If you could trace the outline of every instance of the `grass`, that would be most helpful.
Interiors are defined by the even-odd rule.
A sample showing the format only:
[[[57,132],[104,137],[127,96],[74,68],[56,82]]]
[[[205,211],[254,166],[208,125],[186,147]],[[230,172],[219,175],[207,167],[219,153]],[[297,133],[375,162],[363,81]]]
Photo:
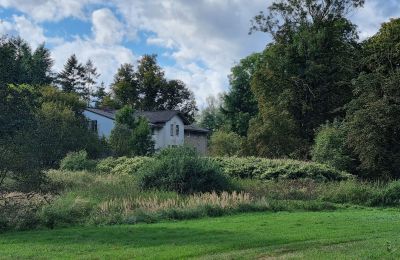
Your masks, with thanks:
[[[398,210],[384,209],[350,209],[330,212],[307,212],[251,213],[232,216],[175,222],[168,222],[152,224],[124,225],[96,227],[79,227],[64,229],[31,231],[14,233],[4,233],[0,235],[0,259],[17,258],[64,259],[97,259],[108,258],[129,259],[136,258],[168,259],[172,258],[233,259],[273,258],[334,259],[395,259],[400,257],[400,219]]]

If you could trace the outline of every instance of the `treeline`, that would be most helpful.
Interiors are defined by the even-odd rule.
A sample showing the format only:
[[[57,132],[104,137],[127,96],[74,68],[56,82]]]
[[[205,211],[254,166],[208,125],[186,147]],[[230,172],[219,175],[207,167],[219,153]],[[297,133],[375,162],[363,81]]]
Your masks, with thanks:
[[[180,80],[167,80],[162,69],[158,64],[155,55],[145,55],[139,60],[136,70],[132,64],[123,64],[118,70],[108,92],[103,83],[98,83],[99,74],[91,59],[82,65],[74,54],[68,59],[61,72],[55,73],[52,68],[53,64],[50,51],[42,44],[33,51],[24,39],[3,36],[0,40],[0,194],[7,186],[15,190],[26,191],[42,188],[45,182],[43,169],[58,167],[60,161],[69,152],[85,150],[91,159],[109,155],[146,155],[152,152],[151,132],[146,121],[132,117],[135,110],[150,110],[175,109],[185,113],[192,121],[197,110],[193,95]],[[110,141],[98,137],[97,132],[90,130],[90,124],[82,113],[87,106],[94,106],[102,108],[115,109],[123,108],[117,117],[117,126]]]
[[[378,33],[366,40],[359,42],[357,28],[346,16],[350,11],[363,6],[364,0],[314,1],[294,1],[284,0],[273,3],[266,14],[262,13],[254,17],[251,31],[260,31],[271,34],[273,40],[263,52],[253,54],[241,60],[232,70],[230,77],[231,90],[218,99],[209,98],[209,105],[203,112],[200,119],[202,125],[216,131],[211,137],[211,152],[217,155],[249,155],[276,158],[312,159],[369,178],[400,178],[400,19],[393,19],[383,24]]]

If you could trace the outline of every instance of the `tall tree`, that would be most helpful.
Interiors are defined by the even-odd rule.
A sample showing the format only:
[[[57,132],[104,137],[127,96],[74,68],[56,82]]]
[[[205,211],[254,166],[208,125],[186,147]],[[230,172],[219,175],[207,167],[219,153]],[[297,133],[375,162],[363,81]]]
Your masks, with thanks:
[[[28,43],[20,38],[14,38],[0,37],[0,85],[9,84],[30,84],[35,85],[50,84],[52,81],[52,70],[53,60],[51,59],[49,50],[45,48],[43,44],[41,45],[34,51],[29,47]]]
[[[268,15],[261,14],[255,17],[253,29],[271,33],[275,40],[264,52],[262,62],[255,73],[252,83],[252,88],[258,101],[262,122],[273,127],[273,122],[269,122],[267,114],[271,111],[284,111],[288,118],[287,122],[294,121],[292,133],[298,133],[300,138],[310,145],[319,126],[327,120],[332,120],[338,116],[344,116],[343,107],[352,98],[352,87],[351,80],[356,72],[357,66],[356,62],[359,48],[356,27],[345,17],[348,11],[362,5],[364,1],[360,0],[339,0],[335,1],[321,0],[285,0],[283,1],[275,2],[270,6]]]
[[[361,172],[367,176],[375,178],[381,177],[388,178],[400,178],[400,90],[399,86],[400,78],[400,19],[396,19],[382,25],[378,33],[366,41],[363,45],[362,72],[355,81],[355,88],[354,93],[355,97],[348,106],[346,121],[346,125],[348,134],[348,143],[358,157],[361,163]]]
[[[112,84],[112,89],[118,101],[125,105],[129,105],[134,107],[138,107],[139,91],[138,85],[135,74],[134,68],[132,64],[122,64],[114,77],[114,81]]]
[[[201,112],[198,119],[199,123],[200,126],[208,129],[212,131],[215,131],[219,129],[224,128],[224,130],[229,130],[227,126],[225,125],[226,121],[221,111],[222,99],[222,95],[217,98],[213,96],[210,96],[206,98],[206,106]]]
[[[157,63],[157,59],[156,55],[144,55],[138,62],[138,68],[135,70],[132,64],[124,64],[119,68],[117,73],[114,77],[114,81],[112,85],[112,89],[117,100],[123,105],[129,105],[138,110],[148,111],[155,110],[178,110],[185,114],[189,121],[193,121],[195,113],[197,109],[193,94],[181,80],[167,80],[162,69]]]
[[[138,84],[140,95],[140,99],[139,110],[154,110],[158,108],[159,102],[163,97],[160,97],[160,93],[164,88],[167,84],[167,80],[165,78],[164,72],[161,67],[157,63],[157,55],[144,55],[139,61],[137,70],[136,77]]]
[[[64,64],[64,68],[57,76],[57,80],[58,82],[61,86],[63,91],[69,93],[73,92],[78,93],[84,88],[85,80],[85,71],[84,66],[80,63],[79,62],[75,54],[72,54],[68,59],[65,65]]]
[[[257,102],[252,92],[250,84],[257,66],[261,58],[261,54],[255,53],[243,59],[231,69],[231,73],[229,77],[229,80],[231,88],[229,92],[223,96],[222,112],[229,125],[230,129],[241,136],[246,136],[250,119],[257,115],[258,111]]]
[[[86,104],[90,105],[91,97],[94,96],[94,88],[97,83],[96,79],[98,79],[100,75],[97,71],[97,69],[94,65],[92,61],[89,59],[84,66],[84,80],[85,84],[83,90],[82,88],[82,93],[83,99],[88,103]]]
[[[52,67],[54,62],[51,57],[51,55],[50,51],[46,48],[45,48],[44,44],[42,44],[33,52],[32,57],[32,80],[31,84],[36,85],[48,85],[52,83],[54,75],[53,74],[51,70]]]

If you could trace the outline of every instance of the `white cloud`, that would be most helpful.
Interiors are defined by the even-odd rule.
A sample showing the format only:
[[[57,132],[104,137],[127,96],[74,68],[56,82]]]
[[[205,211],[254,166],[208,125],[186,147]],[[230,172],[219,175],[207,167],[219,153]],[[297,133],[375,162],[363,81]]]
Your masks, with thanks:
[[[389,21],[390,18],[394,18],[399,16],[400,12],[400,4],[398,0],[385,0],[384,4],[379,0],[370,0],[366,2],[364,8],[359,9],[350,17],[353,22],[358,25],[360,39],[365,39],[375,34],[379,29],[382,23]]]
[[[45,42],[52,43],[61,43],[63,40],[59,38],[45,37],[43,28],[23,15],[19,16],[17,15],[13,15],[11,20],[7,21],[0,21],[0,35],[18,35],[29,43],[32,48],[36,48],[40,44]]]
[[[103,45],[98,43],[94,40],[89,38],[89,39],[76,38],[73,42],[67,42],[56,47],[52,51],[52,56],[56,62],[54,67],[56,71],[61,71],[65,62],[72,54],[76,54],[77,58],[82,62],[85,62],[89,59],[91,59],[101,74],[99,82],[103,81],[107,84],[112,82],[115,73],[120,64],[127,63],[131,63],[135,61],[135,58],[131,50],[119,45]]]
[[[92,23],[93,25],[92,30],[94,34],[95,40],[97,43],[110,45],[119,43],[123,40],[124,34],[124,30],[123,26],[120,22],[109,9],[105,8],[94,11],[92,14]]]
[[[35,0],[0,0],[0,7],[9,8],[15,8],[36,20],[37,21],[58,21],[63,19],[67,17],[75,17],[81,19],[85,19],[85,15],[83,10],[86,5],[101,2],[101,0]]]
[[[245,4],[239,0],[210,0],[196,1],[174,0],[159,0],[149,1],[141,0],[135,1],[123,0],[114,2],[127,22],[128,28],[136,31],[145,30],[157,34],[147,39],[147,43],[174,49],[169,54],[176,62],[176,66],[166,68],[167,76],[181,79],[193,90],[200,105],[204,103],[206,95],[215,95],[227,89],[228,83],[227,76],[233,63],[253,52],[263,50],[269,38],[264,34],[248,35],[250,24],[250,19],[261,10],[267,6],[268,0],[257,0],[249,1]]]

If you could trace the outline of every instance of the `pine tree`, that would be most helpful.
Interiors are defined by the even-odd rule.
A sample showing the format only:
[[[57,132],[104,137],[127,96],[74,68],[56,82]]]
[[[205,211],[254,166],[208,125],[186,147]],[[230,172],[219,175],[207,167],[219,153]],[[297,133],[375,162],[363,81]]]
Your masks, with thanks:
[[[90,105],[91,97],[94,96],[93,89],[97,81],[96,81],[100,75],[97,71],[97,69],[94,65],[92,61],[89,59],[86,63],[84,67],[84,71],[85,75],[84,78],[85,84],[83,89],[82,90],[82,96],[85,101]]]
[[[74,54],[66,61],[68,62],[64,65],[64,69],[57,75],[57,80],[58,82],[61,86],[63,91],[69,93],[73,92],[78,93],[81,91],[85,83],[85,70],[83,66],[78,61],[75,54]]]
[[[93,97],[96,99],[95,102],[95,107],[100,107],[103,102],[104,98],[107,96],[107,92],[105,91],[105,87],[104,82],[101,82],[100,86],[98,86],[97,91],[93,93]]]

